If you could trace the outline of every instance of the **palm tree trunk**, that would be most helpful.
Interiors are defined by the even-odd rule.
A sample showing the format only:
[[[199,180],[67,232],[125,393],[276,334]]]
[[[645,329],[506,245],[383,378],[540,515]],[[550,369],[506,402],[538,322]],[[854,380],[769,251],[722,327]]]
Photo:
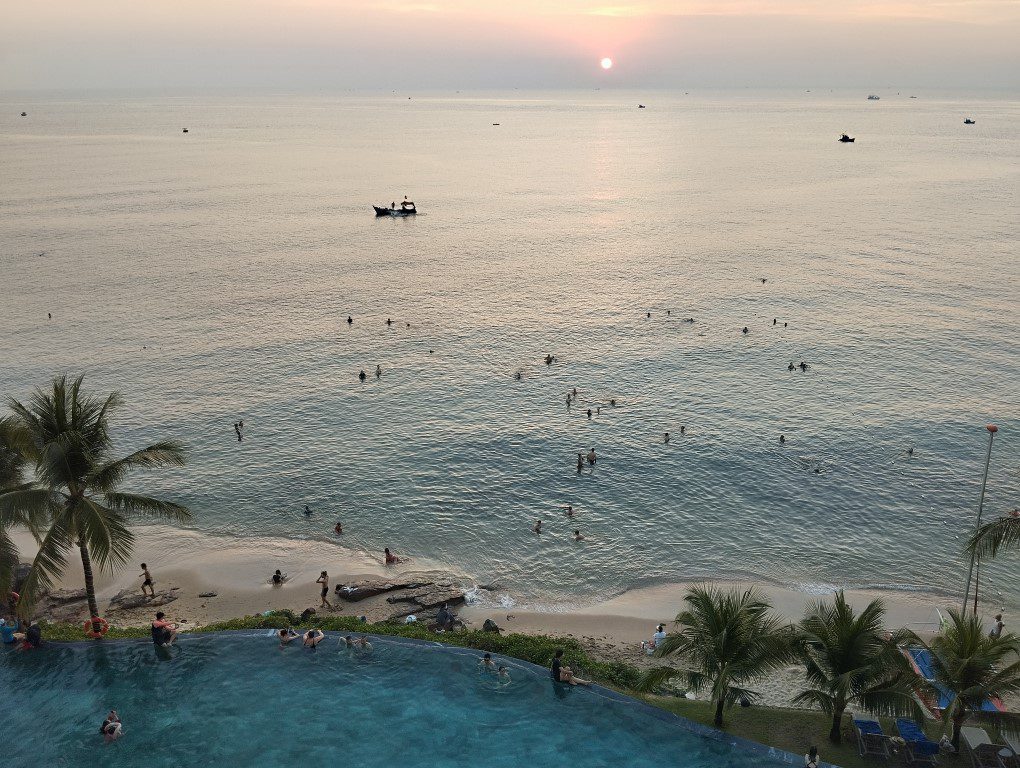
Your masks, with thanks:
[[[841,744],[841,726],[844,710],[842,709],[837,709],[833,714],[831,729],[829,733],[829,741],[836,744]]]
[[[714,723],[716,727],[722,727],[723,723],[723,711],[725,700],[721,698],[716,705],[715,717],[714,718]]]
[[[90,556],[86,545],[83,540],[79,539],[77,543],[79,547],[83,566],[85,588],[90,615],[90,617],[98,617],[99,613],[98,604],[96,598],[93,573],[92,569]],[[93,632],[99,632],[101,626],[93,622]]]
[[[959,754],[959,746],[962,726],[965,719],[965,714],[963,715],[954,715],[953,719],[953,733],[951,742],[953,747],[957,754]]]

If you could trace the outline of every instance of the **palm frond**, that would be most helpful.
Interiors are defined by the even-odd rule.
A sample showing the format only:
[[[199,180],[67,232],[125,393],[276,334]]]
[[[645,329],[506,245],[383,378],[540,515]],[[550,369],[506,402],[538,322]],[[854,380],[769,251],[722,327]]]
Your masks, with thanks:
[[[12,586],[14,571],[20,561],[20,554],[17,547],[6,529],[0,524],[0,595],[7,595]]]
[[[108,462],[92,470],[85,480],[87,487],[98,492],[107,493],[116,489],[130,470],[135,468],[178,467],[185,465],[185,448],[175,441],[163,441],[144,448],[116,461]]]
[[[187,522],[192,519],[190,511],[185,507],[172,502],[140,495],[120,492],[111,492],[105,494],[106,503],[111,509],[128,513],[132,515],[141,515],[180,523]]]
[[[135,538],[120,513],[103,506],[91,499],[86,498],[80,501],[74,515],[78,537],[87,546],[94,562],[100,569],[110,572],[128,563],[133,547]]]
[[[793,698],[793,704],[813,705],[828,714],[832,714],[834,710],[833,702],[833,698],[828,692],[818,689],[806,689]]]
[[[31,483],[26,483],[0,493],[0,525],[8,527],[19,526],[27,527],[34,533],[46,527],[54,508],[55,496],[51,489]]]
[[[640,677],[635,686],[635,690],[642,692],[651,692],[656,690],[661,687],[664,683],[683,675],[683,671],[673,667],[664,666],[653,668],[647,671]]]
[[[33,560],[29,573],[22,585],[20,606],[22,611],[29,611],[42,593],[51,589],[65,570],[67,563],[67,552],[74,542],[66,518],[57,518],[44,536],[40,539],[38,552]]]
[[[971,553],[983,558],[994,558],[1000,551],[1020,549],[1020,516],[1007,515],[982,526],[973,534],[968,543],[967,550]]]

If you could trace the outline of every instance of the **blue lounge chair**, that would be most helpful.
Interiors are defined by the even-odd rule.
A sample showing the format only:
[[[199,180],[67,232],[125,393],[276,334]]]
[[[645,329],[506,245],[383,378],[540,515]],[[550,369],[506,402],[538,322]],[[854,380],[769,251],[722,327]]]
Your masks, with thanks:
[[[898,734],[905,742],[905,755],[907,764],[911,766],[936,765],[939,752],[939,747],[938,743],[929,739],[915,721],[907,718],[897,718],[896,725]]]
[[[877,721],[854,718],[853,721],[857,738],[859,753],[861,757],[873,757],[888,760],[891,755],[888,740]]]

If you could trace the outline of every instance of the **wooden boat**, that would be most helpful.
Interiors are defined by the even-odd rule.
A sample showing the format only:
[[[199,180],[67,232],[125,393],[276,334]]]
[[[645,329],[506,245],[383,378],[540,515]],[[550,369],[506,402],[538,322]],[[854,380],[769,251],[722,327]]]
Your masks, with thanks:
[[[414,208],[404,209],[373,206],[376,217],[386,216],[403,217],[414,215],[418,212]]]

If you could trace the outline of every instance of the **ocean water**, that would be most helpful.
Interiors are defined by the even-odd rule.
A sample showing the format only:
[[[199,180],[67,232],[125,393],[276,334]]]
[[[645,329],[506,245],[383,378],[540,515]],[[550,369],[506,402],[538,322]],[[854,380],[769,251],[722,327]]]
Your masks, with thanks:
[[[137,767],[246,765],[254,767],[305,764],[310,760],[350,763],[371,768],[394,765],[451,768],[482,765],[511,768],[525,761],[536,768],[560,767],[567,752],[572,766],[607,768],[619,765],[649,768],[667,763],[685,768],[747,768],[788,764],[777,757],[702,736],[634,700],[611,696],[605,690],[555,687],[545,671],[512,659],[495,659],[510,670],[510,682],[502,685],[479,668],[480,653],[443,648],[414,647],[375,637],[371,652],[338,649],[338,635],[330,634],[314,652],[296,646],[280,650],[275,637],[233,634],[182,638],[172,651],[158,653],[148,641],[51,646],[32,652],[0,650],[0,678],[5,690],[19,691],[20,706],[9,709],[0,725],[6,760],[12,765]],[[125,730],[121,740],[105,745],[98,729],[110,708],[117,709]],[[45,729],[45,739],[18,738]]]
[[[986,498],[988,516],[1017,506],[1020,481],[1020,259],[1017,252],[1020,96],[885,93],[874,103],[862,93],[601,93],[248,95],[4,95],[0,101],[0,394],[23,398],[58,372],[86,372],[89,388],[126,394],[114,433],[125,452],[157,438],[177,437],[192,451],[188,468],[136,483],[189,505],[202,532],[331,540],[333,519],[343,519],[345,547],[442,563],[480,583],[497,583],[515,603],[556,609],[653,583],[700,578],[749,578],[802,587],[854,586],[959,593],[965,573],[961,541],[974,520],[987,442],[986,422],[998,423]],[[983,594],[1000,603],[1016,603],[1015,560],[982,569]],[[408,195],[422,214],[408,219],[375,219],[371,207]],[[595,447],[599,463],[577,474],[576,455]],[[231,425],[240,418],[247,428],[240,444]],[[842,130],[858,137],[855,144],[836,143]]]

